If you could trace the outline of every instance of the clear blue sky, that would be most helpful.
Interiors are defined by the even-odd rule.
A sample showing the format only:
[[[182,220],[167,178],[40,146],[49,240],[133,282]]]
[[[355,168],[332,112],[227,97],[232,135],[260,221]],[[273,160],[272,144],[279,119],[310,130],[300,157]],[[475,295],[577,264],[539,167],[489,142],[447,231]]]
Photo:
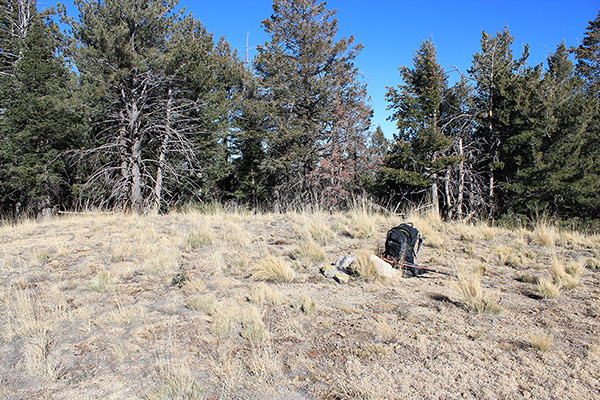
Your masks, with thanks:
[[[469,69],[473,56],[478,50],[482,30],[490,33],[501,31],[506,25],[515,39],[513,50],[517,57],[521,55],[523,45],[530,44],[530,64],[544,63],[546,58],[564,40],[567,46],[576,46],[582,39],[589,21],[595,19],[600,9],[600,0],[453,0],[329,0],[326,7],[337,10],[340,37],[353,35],[365,47],[356,62],[367,83],[374,113],[373,126],[381,125],[387,137],[391,137],[395,129],[394,124],[385,120],[389,116],[385,99],[386,87],[401,84],[398,67],[405,65],[412,66],[414,52],[425,39],[432,38],[438,50],[438,61],[450,74],[451,81],[455,81],[458,75],[449,71],[457,68],[464,73]],[[261,21],[270,17],[272,13],[272,0],[232,0],[204,1],[180,0],[179,6],[185,7],[204,23],[216,40],[224,35],[231,45],[239,50],[241,58],[246,56],[246,41],[248,36],[250,61],[256,53],[255,46],[264,43],[268,38],[261,25]],[[76,9],[66,0],[69,14],[76,17]]]

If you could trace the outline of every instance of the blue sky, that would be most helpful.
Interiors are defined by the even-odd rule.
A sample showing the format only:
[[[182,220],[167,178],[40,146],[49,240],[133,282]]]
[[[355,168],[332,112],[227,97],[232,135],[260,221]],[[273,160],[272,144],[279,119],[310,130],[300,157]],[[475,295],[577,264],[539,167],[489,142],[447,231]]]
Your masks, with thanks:
[[[547,57],[564,40],[567,46],[575,46],[582,40],[589,21],[595,19],[600,9],[599,0],[505,0],[464,0],[454,1],[432,0],[328,0],[326,8],[337,10],[340,37],[353,35],[357,42],[365,46],[356,62],[368,85],[369,94],[374,112],[373,124],[382,126],[386,136],[391,137],[395,129],[394,124],[385,120],[389,115],[385,100],[386,86],[394,86],[402,83],[397,69],[403,65],[412,66],[414,52],[425,39],[432,38],[438,50],[438,61],[449,72],[451,81],[456,81],[458,74],[451,71],[457,68],[464,73],[469,69],[473,56],[478,50],[482,30],[490,33],[501,31],[506,25],[515,39],[513,50],[517,57],[521,55],[523,45],[530,43],[530,64],[544,63]],[[216,40],[223,35],[245,59],[247,38],[250,61],[256,53],[255,47],[269,39],[261,25],[261,21],[270,17],[272,10],[272,0],[207,0],[203,1],[181,0],[179,6],[185,7],[206,25],[207,29],[214,34]],[[75,8],[67,2],[69,14],[75,16]]]

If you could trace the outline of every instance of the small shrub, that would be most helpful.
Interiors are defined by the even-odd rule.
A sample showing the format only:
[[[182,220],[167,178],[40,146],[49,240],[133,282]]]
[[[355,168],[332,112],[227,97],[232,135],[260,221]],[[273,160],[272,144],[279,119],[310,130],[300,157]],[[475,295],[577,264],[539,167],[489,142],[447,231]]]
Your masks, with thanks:
[[[532,347],[537,350],[544,352],[549,350],[552,344],[554,339],[551,334],[543,333],[532,333],[529,337],[529,342]]]
[[[290,282],[294,280],[296,276],[296,273],[292,267],[290,267],[286,261],[280,257],[275,257],[271,255],[267,255],[255,268],[256,272],[252,275],[251,279],[255,281],[260,280],[276,282]]]

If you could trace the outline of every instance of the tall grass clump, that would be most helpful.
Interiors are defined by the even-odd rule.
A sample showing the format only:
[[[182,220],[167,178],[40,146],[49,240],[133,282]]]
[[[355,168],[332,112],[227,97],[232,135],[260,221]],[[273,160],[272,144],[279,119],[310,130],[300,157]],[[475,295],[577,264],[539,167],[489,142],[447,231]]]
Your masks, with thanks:
[[[376,266],[371,262],[370,257],[371,254],[368,250],[362,249],[356,253],[355,269],[356,273],[362,278],[368,281],[376,280],[381,278],[381,277]]]
[[[326,215],[321,213],[315,213],[311,215],[303,214],[303,223],[299,231],[300,236],[306,241],[312,240],[324,246],[335,234],[326,220]]]
[[[255,271],[251,278],[253,280],[260,280],[276,282],[290,282],[294,280],[296,276],[295,270],[281,257],[275,257],[271,255],[267,255],[264,259],[255,266]]]
[[[212,244],[214,239],[210,231],[208,226],[206,224],[198,227],[195,231],[188,233],[188,235],[184,237],[181,247],[185,250],[193,250],[202,246],[206,246]]]
[[[540,278],[536,286],[536,291],[539,296],[543,298],[550,299],[554,299],[560,295],[560,287],[555,284],[551,279],[547,278]]]
[[[458,285],[463,297],[463,303],[469,310],[480,313],[500,314],[505,310],[489,295],[484,293],[481,284],[480,278],[476,276],[467,277],[463,272],[459,271],[458,276],[459,276]]]
[[[318,263],[322,261],[327,257],[325,253],[318,244],[313,241],[309,241],[300,246],[297,250],[296,248],[295,254],[298,258],[309,261],[313,263]]]
[[[579,282],[578,278],[581,273],[583,269],[583,265],[576,262],[573,262],[566,265],[555,257],[551,260],[553,282],[557,287],[566,289],[571,290],[578,286]],[[567,272],[567,266],[569,273]]]
[[[532,243],[535,244],[550,248],[555,246],[556,242],[560,238],[560,234],[558,230],[554,225],[549,222],[547,218],[542,218],[534,223],[534,228],[532,234]]]

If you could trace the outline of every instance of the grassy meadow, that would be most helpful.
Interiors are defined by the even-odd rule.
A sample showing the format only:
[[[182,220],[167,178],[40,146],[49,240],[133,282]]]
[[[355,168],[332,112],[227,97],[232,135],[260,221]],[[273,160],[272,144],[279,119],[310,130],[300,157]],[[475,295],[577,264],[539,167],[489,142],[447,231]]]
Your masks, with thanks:
[[[86,213],[0,225],[0,398],[15,399],[549,399],[594,399],[600,391],[600,237],[561,230],[541,219],[533,229],[510,230],[486,225],[443,221],[415,211],[389,217],[358,206],[351,212],[331,214],[319,211],[291,212],[281,214],[192,209],[161,215]],[[411,278],[385,279],[377,275],[367,256],[381,252],[387,230],[404,221],[411,221],[426,237],[418,260],[433,268],[457,274],[458,279],[432,274]],[[358,274],[343,285],[321,275],[320,269],[346,254],[355,254]]]

